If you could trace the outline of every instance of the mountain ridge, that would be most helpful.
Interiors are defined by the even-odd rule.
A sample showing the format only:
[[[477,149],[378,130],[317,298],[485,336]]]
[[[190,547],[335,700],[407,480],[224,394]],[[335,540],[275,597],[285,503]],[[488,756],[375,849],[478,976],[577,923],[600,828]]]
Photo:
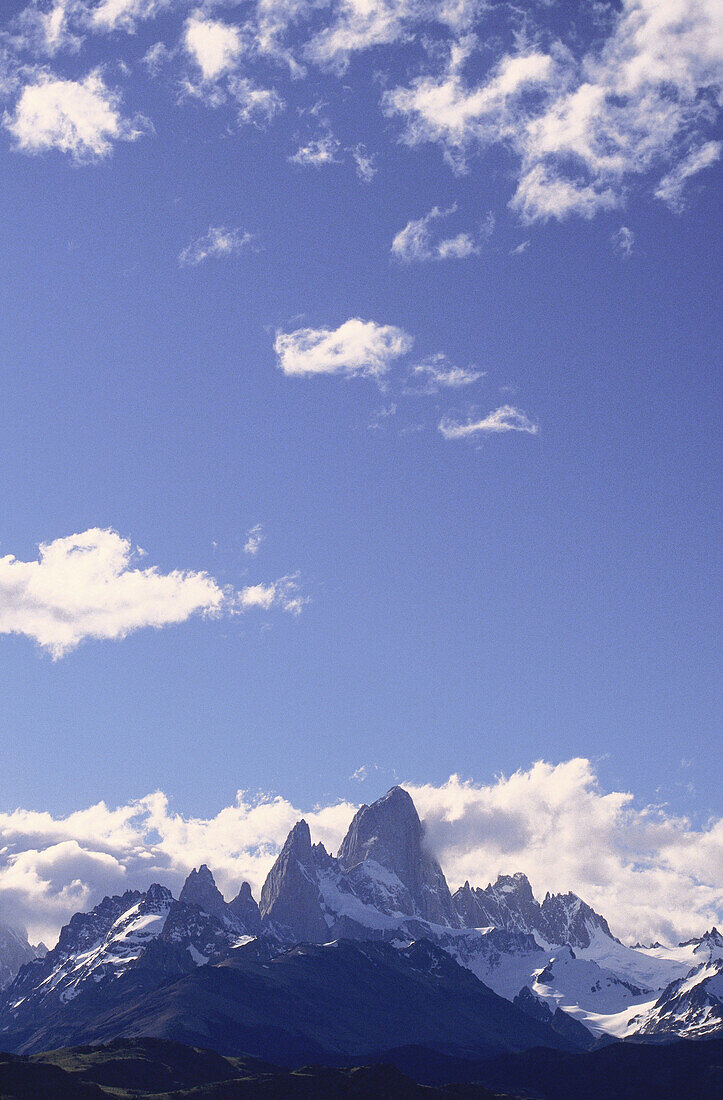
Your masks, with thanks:
[[[162,884],[105,898],[89,912],[75,914],[61,932],[55,949],[24,964],[0,998],[0,1043],[17,1049],[40,1041],[39,1034],[71,1042],[89,1026],[83,1015],[148,996],[174,982],[194,983],[198,969],[227,967],[240,951],[263,967],[305,944],[319,947],[341,942],[377,945],[379,950],[434,952],[438,971],[443,957],[528,1017],[544,1024],[550,1034],[584,1046],[606,1036],[634,1036],[644,1041],[715,1034],[723,1025],[723,998],[719,968],[723,968],[723,938],[716,929],[677,947],[628,948],[612,935],[607,920],[574,894],[548,895],[539,903],[525,874],[503,875],[483,889],[466,883],[452,896],[439,863],[425,846],[424,828],[409,793],[397,786],[376,802],[357,811],[336,857],[314,842],[306,820],[293,826],[264,883],[258,906],[247,882],[227,903],[206,863],[190,871],[177,900]]]

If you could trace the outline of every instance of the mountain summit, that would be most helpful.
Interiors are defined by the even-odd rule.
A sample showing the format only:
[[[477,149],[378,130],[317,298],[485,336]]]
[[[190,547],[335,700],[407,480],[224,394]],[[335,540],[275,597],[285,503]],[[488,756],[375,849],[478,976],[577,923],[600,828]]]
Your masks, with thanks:
[[[370,859],[395,874],[408,890],[419,916],[434,923],[458,927],[460,923],[445,877],[439,864],[424,847],[424,830],[411,796],[401,787],[395,786],[373,804],[362,806],[355,816],[338,852],[339,864],[348,871]]]
[[[57,946],[44,957],[28,960],[0,997],[0,1047],[22,1051],[70,1041],[96,1042],[120,1034],[168,1034],[238,1044],[242,1018],[249,1048],[266,1057],[265,1041],[285,1026],[284,1048],[327,1006],[330,1025],[314,1037],[324,1048],[343,1017],[347,1031],[337,1054],[350,1055],[381,1018],[384,1041],[417,1042],[421,1012],[407,1010],[415,989],[437,1028],[433,999],[446,990],[443,1012],[469,995],[475,1000],[470,1026],[476,1034],[484,1017],[489,1034],[508,1016],[516,1036],[532,1026],[539,1040],[585,1047],[603,1034],[666,1041],[673,1037],[707,1038],[723,1029],[723,938],[716,929],[676,947],[628,948],[613,937],[605,919],[574,894],[547,894],[540,905],[525,874],[501,875],[484,889],[465,883],[452,898],[441,867],[425,843],[424,826],[407,791],[395,786],[376,802],[358,809],[335,858],[313,840],[307,821],[296,822],[264,882],[259,908],[247,882],[227,904],[206,864],[190,871],[177,902],[163,884],[103,899],[90,913],[76,914],[61,931]],[[307,1061],[327,1054],[307,1042],[297,1049]],[[452,1036],[468,1025],[453,1012]],[[219,1035],[219,1005],[227,1016],[225,1037]],[[506,1048],[512,1033],[504,1027],[498,1038]]]

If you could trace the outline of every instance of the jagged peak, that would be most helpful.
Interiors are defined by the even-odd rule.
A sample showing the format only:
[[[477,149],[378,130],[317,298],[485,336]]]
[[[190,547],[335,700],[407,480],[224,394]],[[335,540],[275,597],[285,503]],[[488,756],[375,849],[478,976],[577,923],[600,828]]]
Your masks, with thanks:
[[[247,881],[243,881],[236,896],[233,900],[236,901],[248,901],[246,900],[254,901],[253,892],[251,886]]]
[[[694,937],[679,943],[678,947],[690,946],[694,944],[712,943],[717,946],[723,946],[723,936],[719,931],[715,925],[711,929],[704,932],[702,936],[698,937]]]
[[[512,875],[499,875],[492,889],[498,892],[505,892],[512,890],[518,893],[523,894],[530,899],[534,898],[532,888],[528,878],[523,872],[517,872]]]
[[[226,908],[225,899],[217,887],[212,873],[206,864],[202,864],[198,869],[194,868],[189,874],[179,896],[179,903],[195,905],[212,915],[217,916],[224,915]]]
[[[464,884],[455,891],[453,895],[454,899],[459,898],[474,896],[474,891],[470,884],[469,880],[465,880]]]
[[[309,826],[305,819],[301,819],[293,826],[288,835],[282,850],[282,854],[286,852],[293,852],[299,858],[311,856],[312,850],[311,834]]]
[[[173,896],[170,890],[166,887],[158,883],[152,883],[147,890],[143,899],[143,904],[148,905],[162,905],[173,901]]]

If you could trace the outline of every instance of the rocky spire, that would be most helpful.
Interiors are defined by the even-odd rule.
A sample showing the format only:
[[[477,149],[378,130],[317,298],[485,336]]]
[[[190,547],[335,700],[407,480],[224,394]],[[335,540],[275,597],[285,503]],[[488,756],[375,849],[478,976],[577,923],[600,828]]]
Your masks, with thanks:
[[[302,819],[294,827],[289,834],[282,850],[268,875],[261,892],[260,911],[264,923],[285,933],[291,933],[299,942],[326,942],[329,930],[322,911],[317,872],[308,824]]]
[[[208,913],[221,919],[226,915],[227,905],[216,885],[213,875],[206,864],[202,864],[197,871],[195,867],[188,876],[179,897],[179,902],[196,905]]]
[[[418,915],[434,923],[458,927],[460,922],[441,868],[438,863],[423,845],[424,831],[412,798],[402,787],[395,786],[384,796],[369,806],[362,806],[355,816],[339,850],[338,860],[347,871],[367,860],[373,860],[394,873],[409,891]]]
[[[535,899],[528,879],[523,873],[519,872],[511,876],[501,874],[494,884],[489,884],[485,889],[470,888],[468,883],[455,893],[454,900],[465,927],[483,927],[491,925],[511,932],[542,933],[543,920],[539,903]]]
[[[257,935],[261,929],[261,917],[259,907],[253,896],[249,882],[244,882],[235,898],[228,905],[228,911],[245,929],[248,935]]]
[[[555,944],[568,944],[573,947],[584,948],[589,947],[593,935],[598,931],[614,940],[606,920],[576,895],[572,893],[552,895],[548,893],[544,899],[541,907],[542,925],[541,930],[547,942]]]

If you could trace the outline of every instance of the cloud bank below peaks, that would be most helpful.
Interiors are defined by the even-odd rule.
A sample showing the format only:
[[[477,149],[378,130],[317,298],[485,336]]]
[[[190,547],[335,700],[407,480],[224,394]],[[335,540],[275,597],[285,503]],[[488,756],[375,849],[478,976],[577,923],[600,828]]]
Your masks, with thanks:
[[[138,568],[137,563],[144,553],[112,529],[95,528],[40,545],[38,561],[23,562],[11,555],[0,558],[0,633],[26,635],[57,659],[64,657],[86,639],[117,640],[145,627],[159,628],[180,623],[198,614],[210,617],[237,614],[254,607],[266,610],[275,607],[297,614],[307,600],[299,594],[296,577],[286,577],[273,582],[247,586],[239,591],[223,586],[206,572],[174,570],[164,574],[155,567]]]
[[[439,859],[453,890],[467,880],[483,887],[500,873],[525,872],[537,893],[574,891],[606,916],[615,935],[631,941],[658,939],[674,943],[702,932],[721,918],[720,866],[723,855],[723,818],[698,826],[659,807],[636,807],[632,793],[601,791],[592,762],[579,757],[556,765],[542,762],[484,785],[452,776],[442,784],[405,783],[425,823],[427,841]],[[111,810],[103,801],[64,817],[20,808],[0,815],[0,912],[4,920],[28,926],[34,938],[52,939],[74,911],[95,905],[104,895],[161,881],[177,893],[191,868],[205,862],[212,868],[222,891],[230,898],[247,879],[258,897],[262,883],[293,824],[305,816],[314,838],[335,853],[358,806],[342,799],[307,810],[278,795],[251,795],[240,790],[234,803],[203,819],[174,811],[161,791]]]

